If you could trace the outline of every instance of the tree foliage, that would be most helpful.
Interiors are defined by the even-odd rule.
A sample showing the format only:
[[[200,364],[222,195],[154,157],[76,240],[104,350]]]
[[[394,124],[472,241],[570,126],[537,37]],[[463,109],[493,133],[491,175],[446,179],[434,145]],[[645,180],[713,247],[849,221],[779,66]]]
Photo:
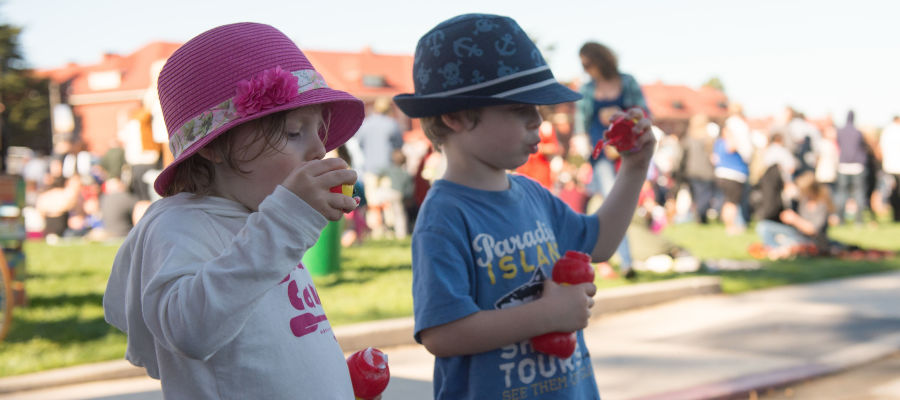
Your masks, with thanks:
[[[19,36],[22,28],[0,23],[0,110],[0,124],[3,140],[2,146],[4,150],[10,146],[24,146],[49,150],[51,141],[50,133],[49,80],[38,77],[27,68],[19,46]]]
[[[724,88],[724,84],[722,82],[718,77],[714,76],[713,76],[705,82],[702,86],[709,87],[716,89],[724,93],[725,92]]]

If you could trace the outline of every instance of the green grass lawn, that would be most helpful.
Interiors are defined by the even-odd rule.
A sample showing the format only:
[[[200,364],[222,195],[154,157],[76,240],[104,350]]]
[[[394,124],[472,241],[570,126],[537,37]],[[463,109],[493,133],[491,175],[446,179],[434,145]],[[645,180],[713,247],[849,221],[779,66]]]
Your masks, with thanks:
[[[691,275],[712,275],[722,277],[722,291],[731,294],[789,284],[801,283],[892,270],[900,270],[900,257],[895,257],[879,261],[852,261],[829,258],[811,258],[765,262],[763,269],[746,271],[728,271],[717,273],[699,273]],[[690,250],[693,254],[702,259],[736,259],[747,260],[751,258],[746,250],[749,245],[758,240],[755,234],[750,230],[741,235],[725,236],[723,227],[714,224],[703,226],[695,224],[683,224],[668,226],[664,233],[671,240]],[[829,229],[832,238],[845,243],[871,248],[900,251],[900,224],[883,223],[875,227],[840,226]],[[646,277],[648,279],[669,278],[674,274],[666,274]]]
[[[0,377],[87,363],[123,358],[125,346],[125,335],[105,323],[101,303],[110,269],[118,244],[71,242],[52,247],[41,242],[28,242],[26,246],[28,273],[26,284],[30,305],[16,309],[8,336],[0,345]],[[341,270],[335,274],[314,278],[330,322],[335,326],[378,319],[410,316],[412,312],[410,242],[406,241],[369,241],[360,246],[343,249]],[[736,293],[768,287],[882,271],[900,269],[900,257],[877,262],[856,262],[827,259],[800,259],[791,261],[767,262],[762,270],[683,274],[641,274],[638,282],[702,275],[721,275],[725,293]],[[756,239],[752,232],[736,236],[726,236],[720,225],[701,226],[693,224],[669,226],[663,234],[702,259],[749,259],[745,248]],[[837,227],[832,232],[836,239],[865,246],[900,251],[900,224],[883,224],[875,228]],[[620,279],[596,281],[601,288],[632,284]]]
[[[110,269],[118,245],[106,244],[74,243],[70,245],[49,246],[42,242],[28,242],[25,246],[27,267],[26,290],[29,300],[28,307],[17,307],[13,313],[13,320],[6,338],[0,345],[0,377],[92,362],[122,358],[125,350],[125,335],[106,323],[103,314],[102,299]]]

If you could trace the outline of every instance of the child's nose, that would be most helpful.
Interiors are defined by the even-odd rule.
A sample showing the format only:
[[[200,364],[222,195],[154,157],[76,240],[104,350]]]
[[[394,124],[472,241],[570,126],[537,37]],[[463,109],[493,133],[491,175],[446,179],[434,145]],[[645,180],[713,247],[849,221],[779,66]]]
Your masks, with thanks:
[[[312,160],[320,160],[324,158],[326,154],[326,149],[323,141],[317,138],[317,139],[312,141],[313,143],[309,150],[306,154],[307,158],[307,161]]]

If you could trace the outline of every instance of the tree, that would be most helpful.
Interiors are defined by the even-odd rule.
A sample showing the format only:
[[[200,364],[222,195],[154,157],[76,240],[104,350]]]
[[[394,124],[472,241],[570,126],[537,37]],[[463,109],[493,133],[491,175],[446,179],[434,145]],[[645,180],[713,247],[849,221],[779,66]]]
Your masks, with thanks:
[[[724,93],[725,92],[723,83],[721,81],[718,77],[714,76],[713,76],[705,82],[702,86],[709,87],[716,89]]]
[[[25,67],[26,63],[21,54],[19,43],[21,28],[6,24],[0,24],[0,150],[3,162],[0,168],[5,167],[6,152],[9,146],[25,146],[49,151],[51,146],[49,94],[49,80],[35,76],[30,70]]]

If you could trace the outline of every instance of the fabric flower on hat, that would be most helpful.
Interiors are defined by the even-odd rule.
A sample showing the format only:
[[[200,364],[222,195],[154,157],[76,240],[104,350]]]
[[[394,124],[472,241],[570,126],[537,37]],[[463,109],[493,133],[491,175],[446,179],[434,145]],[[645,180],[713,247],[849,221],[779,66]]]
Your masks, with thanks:
[[[241,117],[249,115],[286,103],[297,95],[299,88],[296,77],[287,71],[283,70],[279,65],[274,68],[263,71],[251,79],[238,82],[234,102],[236,112]]]

